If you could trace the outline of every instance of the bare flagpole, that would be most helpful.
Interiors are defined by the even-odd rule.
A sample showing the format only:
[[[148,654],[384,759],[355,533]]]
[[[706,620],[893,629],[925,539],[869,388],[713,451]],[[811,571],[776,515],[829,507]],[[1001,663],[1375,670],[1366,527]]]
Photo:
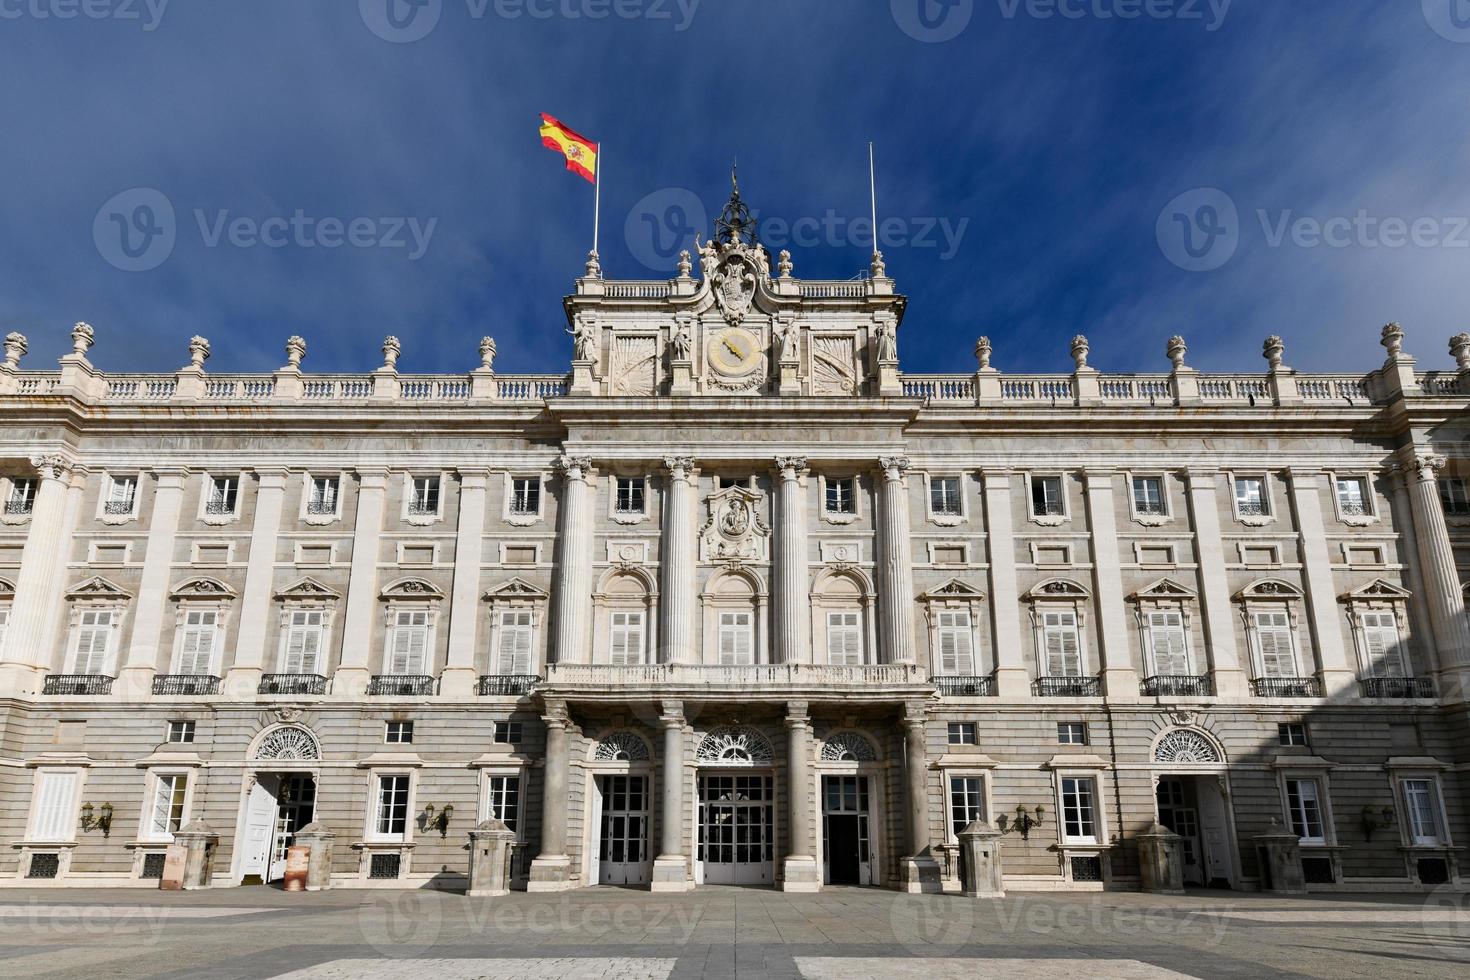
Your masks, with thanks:
[[[879,233],[876,200],[876,183],[874,157],[874,144],[870,140],[869,145],[870,183],[870,197],[872,224],[873,244],[871,267],[871,273],[875,278],[886,274],[879,245]]]

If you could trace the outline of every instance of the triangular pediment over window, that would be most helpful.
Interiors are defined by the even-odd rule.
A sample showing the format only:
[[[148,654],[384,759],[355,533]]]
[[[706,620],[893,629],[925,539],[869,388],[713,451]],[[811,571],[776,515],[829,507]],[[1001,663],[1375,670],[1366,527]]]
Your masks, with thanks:
[[[309,577],[305,577],[278,591],[275,595],[276,599],[282,601],[326,601],[340,599],[340,595],[315,579]]]
[[[519,577],[513,578],[486,592],[483,598],[490,601],[505,600],[538,601],[548,599],[549,595],[545,591]]]
[[[1237,601],[1258,600],[1286,600],[1299,599],[1303,596],[1300,588],[1288,582],[1276,579],[1266,579],[1255,582],[1238,592],[1234,597]]]
[[[443,592],[427,580],[416,578],[404,578],[387,585],[380,594],[380,599],[418,600],[443,599]]]
[[[236,592],[224,583],[210,577],[199,577],[181,582],[171,590],[170,595],[173,600],[228,600],[236,598]]]
[[[1399,586],[1381,579],[1378,579],[1359,588],[1345,593],[1340,597],[1342,601],[1350,602],[1355,601],[1406,601],[1411,597],[1411,593]]]
[[[920,602],[954,601],[980,601],[985,599],[986,595],[982,590],[958,579],[952,579],[939,586],[926,592],[919,597]]]
[[[126,601],[131,599],[131,594],[114,583],[104,578],[98,576],[86,580],[72,587],[66,594],[66,599],[81,600]]]
[[[1032,588],[1025,594],[1024,598],[1029,601],[1064,600],[1082,600],[1091,598],[1091,592],[1078,583],[1064,579],[1055,579],[1040,583]]]
[[[1184,601],[1196,599],[1198,594],[1179,583],[1167,578],[1162,578],[1131,594],[1129,598],[1134,601]]]

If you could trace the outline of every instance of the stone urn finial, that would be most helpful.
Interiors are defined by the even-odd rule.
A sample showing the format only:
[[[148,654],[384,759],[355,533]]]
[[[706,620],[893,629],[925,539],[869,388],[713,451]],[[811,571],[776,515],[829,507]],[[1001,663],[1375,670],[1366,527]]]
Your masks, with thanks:
[[[486,336],[481,339],[479,348],[482,370],[493,373],[493,364],[498,351],[495,340],[491,337]]]
[[[990,339],[986,336],[979,337],[975,346],[975,354],[978,364],[978,369],[981,371],[989,370],[992,353],[992,347]]]
[[[384,356],[383,370],[393,372],[397,371],[397,362],[401,352],[401,345],[397,337],[391,335],[386,337],[381,349]]]
[[[84,358],[94,343],[95,336],[93,328],[85,322],[79,322],[74,325],[70,335],[73,345],[73,353]]]
[[[1088,369],[1088,358],[1090,351],[1090,345],[1085,335],[1078,335],[1073,338],[1071,346],[1071,353],[1074,359],[1076,370],[1080,371]]]
[[[781,279],[787,279],[791,278],[793,268],[792,257],[790,251],[784,249],[779,252],[778,259],[778,274]]]
[[[1175,335],[1169,339],[1166,349],[1166,355],[1172,363],[1173,369],[1177,371],[1184,367],[1184,359],[1187,352],[1187,346],[1183,336]]]
[[[196,335],[191,338],[188,347],[190,354],[191,361],[190,370],[202,371],[204,362],[211,354],[209,341],[204,337]]]
[[[1453,336],[1450,340],[1450,352],[1456,360],[1458,368],[1461,372],[1470,370],[1470,333],[1461,333]]]
[[[1390,358],[1395,358],[1401,353],[1404,331],[1399,323],[1393,322],[1382,327],[1380,342],[1387,350]]]
[[[288,338],[285,345],[287,360],[286,370],[299,370],[302,361],[307,351],[307,344],[301,336],[293,335]]]
[[[679,253],[678,268],[678,277],[681,279],[687,279],[691,277],[692,265],[691,254],[689,250],[685,249]]]
[[[1268,361],[1269,366],[1272,371],[1281,370],[1284,353],[1284,344],[1279,336],[1272,335],[1267,338],[1263,345],[1263,355]]]
[[[28,350],[27,338],[19,332],[9,332],[4,339],[4,349],[5,353],[4,366],[13,371],[18,368],[20,360]]]

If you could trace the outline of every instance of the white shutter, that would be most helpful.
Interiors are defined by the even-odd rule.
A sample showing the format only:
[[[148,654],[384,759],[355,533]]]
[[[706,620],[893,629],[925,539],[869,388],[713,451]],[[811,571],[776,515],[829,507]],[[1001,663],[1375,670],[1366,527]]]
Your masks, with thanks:
[[[149,827],[154,837],[168,836],[171,832],[169,820],[174,788],[174,776],[157,776],[154,787],[154,795]]]
[[[1254,617],[1260,650],[1263,677],[1296,677],[1296,669],[1288,613],[1284,612],[1257,612]]]
[[[291,613],[287,636],[285,658],[282,669],[285,674],[317,674],[321,673],[319,660],[322,641],[323,614],[319,611],[300,610]]]
[[[1155,674],[1163,676],[1190,676],[1192,672],[1189,661],[1182,614],[1176,611],[1149,612],[1148,623]]]
[[[113,612],[105,610],[90,610],[82,612],[77,632],[77,647],[72,672],[76,674],[100,674],[105,673],[112,629]]]
[[[427,640],[427,612],[399,612],[394,632],[391,656],[388,673],[396,675],[423,675]]]
[[[499,672],[503,674],[520,675],[530,674],[531,643],[532,635],[530,612],[511,612],[502,614],[501,625],[499,659]]]
[[[1389,612],[1362,614],[1362,629],[1366,651],[1368,677],[1403,677],[1406,673],[1399,647],[1399,637],[1395,616]]]
[[[1430,780],[1412,779],[1404,781],[1404,788],[1407,804],[1410,834],[1413,844],[1420,846],[1439,844],[1439,837],[1437,827],[1435,797]]]
[[[749,613],[721,613],[719,639],[720,645],[720,663],[728,665],[747,664],[752,662],[752,650]]]
[[[73,829],[77,776],[76,772],[42,772],[39,776],[35,798],[31,838],[40,841],[59,841],[70,840],[73,836]]]
[[[178,673],[194,675],[207,675],[213,672],[213,656],[217,630],[217,613],[213,611],[190,611],[186,616]]]
[[[969,675],[974,673],[972,640],[968,613],[960,612],[939,613],[939,636],[941,672],[946,674]]]
[[[1047,676],[1052,677],[1081,676],[1078,638],[1075,613],[1068,612],[1044,613],[1043,619]]]

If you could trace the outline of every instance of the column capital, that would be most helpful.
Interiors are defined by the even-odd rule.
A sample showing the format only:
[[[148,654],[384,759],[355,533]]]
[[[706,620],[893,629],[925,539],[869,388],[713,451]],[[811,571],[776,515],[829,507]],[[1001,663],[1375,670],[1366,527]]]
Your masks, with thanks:
[[[569,712],[567,703],[562,700],[547,700],[545,704],[542,719],[544,725],[549,728],[566,729],[569,724]]]
[[[75,461],[68,456],[57,453],[51,454],[40,454],[31,456],[29,461],[37,471],[40,478],[46,480],[66,481],[71,471],[76,465]]]
[[[554,464],[555,469],[564,475],[567,479],[577,481],[587,481],[592,465],[591,456],[581,455],[563,454],[557,458]]]
[[[1218,485],[1218,481],[1223,474],[1218,470],[1213,469],[1187,468],[1183,472],[1191,489],[1197,488],[1202,489],[1215,489]]]
[[[889,482],[901,482],[911,463],[908,457],[899,455],[893,456],[883,456],[878,459],[879,466],[882,471],[884,479]]]
[[[924,703],[911,701],[904,704],[903,724],[910,729],[921,728],[927,723],[928,713],[928,708]]]
[[[461,486],[465,488],[473,488],[482,489],[488,486],[488,482],[491,476],[491,469],[487,467],[457,467],[456,472],[460,479]]]
[[[1431,483],[1437,480],[1438,472],[1447,465],[1447,458],[1440,454],[1419,452],[1405,459],[1403,465],[1406,475],[1412,475],[1422,482]]]
[[[171,465],[156,465],[148,467],[148,471],[155,477],[157,483],[161,487],[181,488],[190,471],[188,467]]]
[[[1010,469],[982,469],[981,475],[984,486],[987,492],[1009,492],[1011,479],[1013,474]]]
[[[789,728],[811,728],[811,721],[808,711],[809,706],[807,701],[788,701],[787,706],[787,713],[785,719],[785,725]]]
[[[385,489],[390,471],[385,467],[372,467],[361,466],[353,468],[362,489]]]
[[[665,727],[681,727],[686,723],[682,701],[672,700],[659,702],[659,722]]]
[[[1103,485],[1110,489],[1113,487],[1113,481],[1120,471],[1112,468],[1094,467],[1084,467],[1082,473],[1085,483],[1089,489],[1096,485]]]
[[[795,481],[800,479],[809,472],[808,461],[807,457],[801,456],[777,456],[775,460],[775,464],[782,480],[787,481]]]
[[[290,469],[285,466],[275,466],[266,465],[252,467],[251,470],[256,476],[262,486],[270,486],[283,487],[290,476]]]
[[[1287,474],[1292,485],[1316,486],[1316,481],[1325,473],[1321,468],[1299,465],[1287,466]]]
[[[695,460],[690,456],[669,456],[664,458],[663,463],[665,470],[674,481],[687,482],[694,476]]]

